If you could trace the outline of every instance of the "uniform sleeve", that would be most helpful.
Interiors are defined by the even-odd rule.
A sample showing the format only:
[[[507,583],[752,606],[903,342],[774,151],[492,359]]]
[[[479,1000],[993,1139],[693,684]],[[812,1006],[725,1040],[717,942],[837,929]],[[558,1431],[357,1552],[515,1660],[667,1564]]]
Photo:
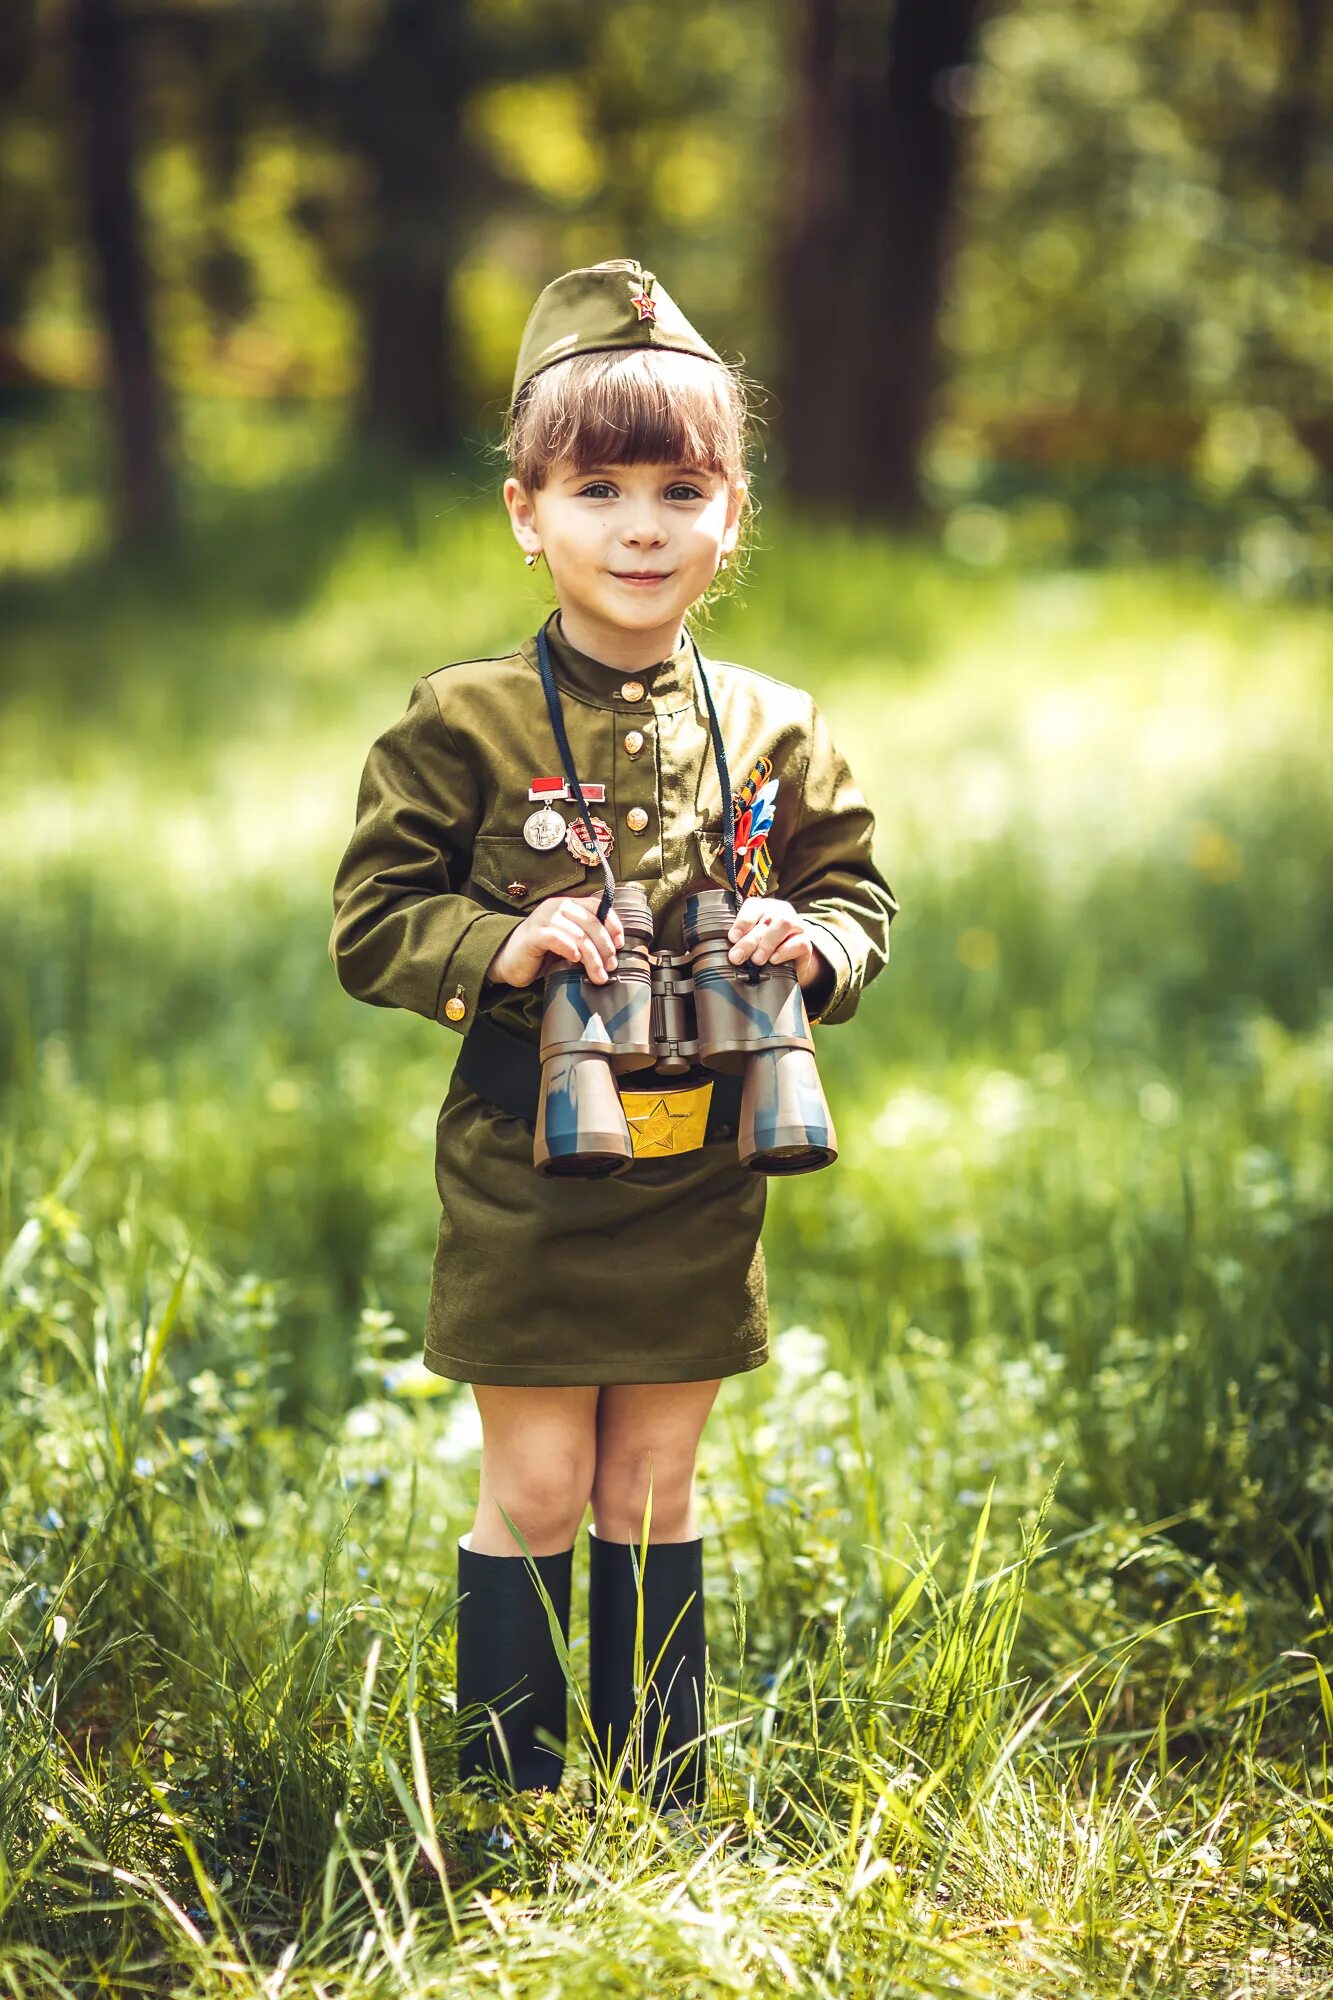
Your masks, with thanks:
[[[818,948],[833,968],[833,977],[815,983],[806,995],[810,1020],[833,1025],[852,1018],[863,988],[883,969],[889,954],[889,928],[899,903],[872,858],[873,816],[846,762],[834,744],[819,706],[812,701],[808,760],[803,781],[799,817],[784,852],[780,873],[781,893],[803,916]]]
[[[335,876],[329,953],[344,989],[371,1005],[405,1007],[465,1034],[479,1013],[506,990],[484,978],[496,950],[523,919],[517,915],[487,911],[456,888],[467,877],[482,805],[477,779],[446,726],[432,685],[424,678],[416,683],[406,713],[372,744],[360,782],[355,829]]]

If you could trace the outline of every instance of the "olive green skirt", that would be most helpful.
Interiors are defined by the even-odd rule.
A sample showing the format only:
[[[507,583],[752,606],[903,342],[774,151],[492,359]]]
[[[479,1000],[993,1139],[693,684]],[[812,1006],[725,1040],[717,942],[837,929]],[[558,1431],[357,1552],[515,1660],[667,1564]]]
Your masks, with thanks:
[[[533,1168],[533,1127],[482,1100],[454,1075],[437,1123],[436,1177],[442,1210],[425,1334],[424,1365],[440,1375],[474,1383],[552,1386],[706,1380],[752,1369],[768,1360],[766,1283],[761,1234],[767,1179],[740,1166],[734,1137],[713,1141],[676,1158],[640,1159],[623,1175],[594,1180],[547,1178]]]

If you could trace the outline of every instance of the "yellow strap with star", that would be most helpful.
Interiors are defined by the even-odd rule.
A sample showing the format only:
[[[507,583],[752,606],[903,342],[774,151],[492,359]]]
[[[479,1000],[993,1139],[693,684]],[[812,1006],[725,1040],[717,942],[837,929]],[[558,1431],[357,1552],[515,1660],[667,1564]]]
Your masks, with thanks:
[[[666,1091],[621,1090],[621,1099],[630,1131],[633,1154],[636,1159],[668,1157],[700,1148],[703,1144],[713,1085],[710,1081],[689,1089]]]

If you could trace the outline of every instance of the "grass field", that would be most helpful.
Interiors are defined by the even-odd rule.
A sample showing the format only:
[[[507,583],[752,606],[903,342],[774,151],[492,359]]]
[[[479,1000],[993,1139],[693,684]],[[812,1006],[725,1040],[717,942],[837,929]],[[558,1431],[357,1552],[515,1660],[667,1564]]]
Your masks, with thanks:
[[[716,1729],[708,1843],[694,1848],[600,1788],[574,1742],[565,1792],[522,1813],[453,1790],[453,1542],[471,1518],[478,1468],[471,1396],[416,1366],[436,1216],[430,1152],[454,1038],[344,996],[326,959],[330,886],[367,744],[432,665],[514,644],[546,610],[478,476],[403,486],[314,469],[274,432],[268,478],[219,458],[174,581],[98,559],[84,493],[41,490],[40,460],[19,455],[0,511],[3,877],[0,881],[0,1484],[4,1488],[0,1772],[0,1966],[9,1992],[738,1994],[1333,1994],[1333,1411],[1329,1087],[1333,1051],[1328,632],[1315,608],[1246,601],[1199,576],[1153,571],[978,573],[870,534],[763,514],[748,587],[703,636],[704,649],[812,687],[878,813],[878,857],[901,902],[887,973],[818,1049],[844,1150],[832,1172],[771,1186],[767,1234],[774,1360],[723,1388],[700,1455]],[[584,1662],[580,1549],[572,1664]]]

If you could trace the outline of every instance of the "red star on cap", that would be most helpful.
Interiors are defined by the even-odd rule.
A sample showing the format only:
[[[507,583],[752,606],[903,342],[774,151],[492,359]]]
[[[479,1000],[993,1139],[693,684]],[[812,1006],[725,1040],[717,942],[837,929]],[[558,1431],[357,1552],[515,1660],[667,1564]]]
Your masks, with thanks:
[[[631,303],[637,311],[640,322],[649,321],[655,321],[656,313],[655,303],[643,289],[631,295]]]

